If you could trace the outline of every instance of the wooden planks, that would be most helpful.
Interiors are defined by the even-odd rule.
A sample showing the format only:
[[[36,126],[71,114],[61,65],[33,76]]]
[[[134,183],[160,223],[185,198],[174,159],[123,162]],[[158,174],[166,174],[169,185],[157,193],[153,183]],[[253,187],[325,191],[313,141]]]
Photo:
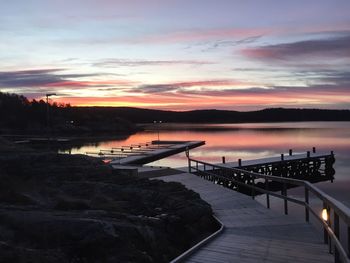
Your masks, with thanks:
[[[302,219],[298,219],[267,209],[260,204],[247,196],[204,180],[191,174],[183,173],[159,178],[165,181],[175,181],[183,183],[186,187],[193,190],[201,195],[201,198],[208,202],[212,207],[215,214],[225,226],[224,232],[208,244],[192,255],[186,262],[198,263],[215,262],[282,262],[333,262],[333,257],[328,252],[327,246],[323,244],[320,234],[315,231],[311,225],[303,222]]]
[[[158,141],[152,142],[152,146],[145,148],[147,149],[152,149],[146,153],[139,153],[135,150],[136,155],[131,155],[117,160],[113,160],[110,164],[115,165],[121,164],[124,165],[128,164],[129,165],[141,165],[145,164],[167,157],[193,148],[198,147],[205,144],[205,141]]]

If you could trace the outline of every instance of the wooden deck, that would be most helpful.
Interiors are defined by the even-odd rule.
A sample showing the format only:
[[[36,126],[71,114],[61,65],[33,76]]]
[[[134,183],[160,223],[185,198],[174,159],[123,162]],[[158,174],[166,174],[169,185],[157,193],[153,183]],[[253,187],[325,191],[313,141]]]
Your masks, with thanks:
[[[172,155],[182,152],[186,151],[188,149],[192,149],[204,145],[206,141],[153,141],[151,145],[146,147],[139,150],[137,149],[131,152],[129,156],[122,158],[118,158],[110,162],[113,165],[141,165],[149,163]]]
[[[302,219],[298,219],[270,210],[266,208],[256,201],[247,196],[204,180],[192,174],[186,173],[157,178],[166,181],[173,181],[180,182],[190,189],[200,194],[201,198],[211,204],[213,211],[220,221],[225,225],[225,229],[220,235],[187,258],[186,262],[196,263],[217,262],[281,262],[285,263],[290,262],[313,262],[317,263],[328,262],[333,262],[334,258],[328,252],[328,247],[322,243],[322,235],[315,231],[311,225],[303,222]]]

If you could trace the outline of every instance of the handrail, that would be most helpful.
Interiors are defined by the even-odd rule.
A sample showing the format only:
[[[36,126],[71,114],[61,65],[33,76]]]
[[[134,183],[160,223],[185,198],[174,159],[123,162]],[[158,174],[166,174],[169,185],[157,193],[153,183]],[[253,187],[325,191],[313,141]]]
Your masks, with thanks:
[[[305,220],[309,223],[309,215],[310,211],[322,224],[324,229],[324,242],[329,245],[329,250],[331,254],[333,248],[334,252],[335,262],[339,262],[350,263],[350,209],[338,201],[328,195],[307,181],[303,180],[287,178],[262,174],[237,168],[231,168],[224,166],[209,163],[193,159],[188,156],[188,165],[190,174],[194,170],[198,173],[208,175],[212,179],[219,181],[224,184],[230,185],[234,184],[243,186],[251,189],[251,194],[254,199],[255,190],[266,195],[267,208],[270,206],[269,195],[284,199],[284,209],[285,214],[288,214],[288,201],[301,205],[305,207]],[[323,207],[327,212],[328,218],[325,222],[320,216],[309,204],[309,192],[313,193],[318,198],[323,202]],[[304,186],[304,200],[302,200],[287,196],[287,185]],[[344,248],[340,241],[339,218],[341,218],[347,227],[347,235],[348,249]],[[280,194],[273,192],[268,189],[269,181],[275,181],[283,184],[283,188]],[[256,179],[265,179],[265,188],[258,187],[254,181]],[[236,181],[235,175],[243,176],[249,183],[237,180]],[[332,229],[330,217],[332,210],[333,212],[333,229]],[[196,166],[191,166],[193,161]],[[203,170],[200,169],[202,164]]]
[[[180,255],[168,263],[177,263],[182,262],[200,248],[204,245],[206,244],[214,238],[224,230],[224,224],[214,215],[213,214],[214,219],[219,223],[220,227],[219,229],[207,237],[200,241],[192,247],[184,252]]]
[[[309,182],[308,181],[304,181],[304,183],[309,189],[310,190],[323,201],[328,203],[337,213],[340,217],[342,217],[347,225],[350,225],[350,209],[346,206],[340,202],[333,198],[316,187]]]

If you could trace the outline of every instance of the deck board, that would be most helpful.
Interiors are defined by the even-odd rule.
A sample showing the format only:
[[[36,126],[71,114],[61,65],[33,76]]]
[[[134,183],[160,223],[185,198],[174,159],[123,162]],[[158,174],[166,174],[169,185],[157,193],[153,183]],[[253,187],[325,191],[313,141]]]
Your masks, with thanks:
[[[173,181],[180,182],[190,189],[200,194],[201,198],[211,204],[214,213],[225,226],[224,232],[190,256],[186,261],[194,263],[237,262],[249,263],[254,262],[271,262],[275,263],[280,262],[286,263],[291,262],[312,262],[316,263],[330,262],[334,261],[333,257],[328,252],[328,247],[323,244],[321,236],[311,225],[293,217],[284,215],[275,211],[267,209],[258,202],[243,194],[231,190],[202,179],[192,174],[185,173],[157,178],[166,181]]]

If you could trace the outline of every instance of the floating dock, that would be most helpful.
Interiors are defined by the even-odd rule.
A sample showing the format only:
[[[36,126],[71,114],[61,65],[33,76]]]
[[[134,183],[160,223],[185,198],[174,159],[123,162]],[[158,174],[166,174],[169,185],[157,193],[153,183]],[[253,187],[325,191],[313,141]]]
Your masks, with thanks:
[[[242,160],[240,159],[236,162],[226,162],[225,157],[222,158],[223,162],[222,163],[214,164],[218,167],[240,169],[265,175],[283,177],[309,181],[314,183],[324,181],[329,181],[333,182],[335,171],[333,167],[335,160],[333,152],[328,153],[322,152],[317,154],[314,147],[312,152],[292,154],[292,150],[290,150],[288,155],[282,154],[280,156],[265,158],[250,160]],[[210,169],[211,166],[205,168]]]
[[[205,144],[205,141],[153,141],[149,144],[145,145],[139,147],[138,145],[132,146],[129,149],[131,150],[123,150],[123,154],[126,152],[130,154],[122,158],[117,158],[113,159],[110,163],[112,165],[141,165],[156,161],[170,156],[176,154],[183,152],[187,150],[195,148]],[[119,153],[115,153],[116,155]]]

